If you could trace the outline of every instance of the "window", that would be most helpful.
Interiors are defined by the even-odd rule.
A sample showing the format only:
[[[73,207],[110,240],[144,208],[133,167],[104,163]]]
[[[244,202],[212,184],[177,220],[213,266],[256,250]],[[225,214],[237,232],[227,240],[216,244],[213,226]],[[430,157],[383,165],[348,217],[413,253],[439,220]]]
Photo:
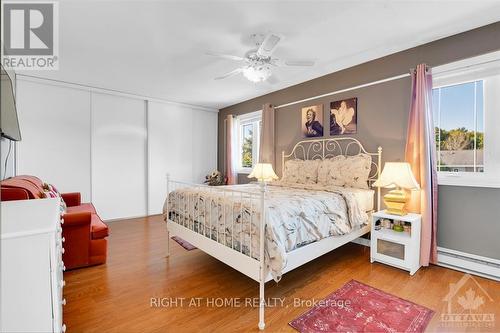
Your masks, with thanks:
[[[439,184],[446,185],[500,187],[500,100],[498,91],[500,91],[500,52],[493,53],[433,68],[433,83],[432,102],[436,142],[437,164]]]
[[[259,156],[259,146],[261,123],[261,112],[259,111],[239,116],[237,119],[237,125],[238,131],[237,140],[238,166],[237,171],[240,173],[250,173],[254,165],[258,162]]]
[[[434,120],[436,140],[437,162],[438,171],[443,172],[484,172],[484,125],[483,80],[479,80],[471,82],[461,83],[433,89],[433,102]]]

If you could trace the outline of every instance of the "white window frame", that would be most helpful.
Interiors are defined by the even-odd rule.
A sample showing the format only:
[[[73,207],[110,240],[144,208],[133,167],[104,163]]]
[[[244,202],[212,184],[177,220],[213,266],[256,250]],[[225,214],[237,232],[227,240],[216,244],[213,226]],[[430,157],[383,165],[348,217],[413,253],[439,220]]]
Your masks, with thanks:
[[[484,109],[483,118],[483,126],[484,140],[483,157],[484,172],[460,172],[438,171],[438,185],[459,186],[484,187],[500,188],[500,129],[498,125],[500,122],[500,88],[500,51],[499,51],[433,68],[433,88],[442,88],[448,86],[477,81],[483,81],[483,105]]]
[[[262,119],[262,111],[257,111],[245,114],[244,114],[237,117],[237,134],[236,138],[237,156],[237,165],[236,169],[237,173],[244,174],[251,174],[252,168],[242,166],[242,156],[243,134],[243,126],[250,124],[252,124],[253,128],[252,156],[252,166],[259,162],[260,136],[260,123]]]

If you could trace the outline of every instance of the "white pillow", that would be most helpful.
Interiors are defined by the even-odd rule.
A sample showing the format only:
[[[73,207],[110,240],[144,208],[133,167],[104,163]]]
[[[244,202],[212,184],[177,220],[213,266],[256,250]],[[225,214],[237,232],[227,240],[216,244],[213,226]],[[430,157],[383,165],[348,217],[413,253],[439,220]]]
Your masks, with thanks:
[[[321,161],[318,168],[318,184],[326,186],[327,185],[343,186],[345,182],[341,176],[341,169],[346,158],[342,155],[339,155],[332,158],[328,158]]]
[[[371,156],[366,154],[358,154],[358,155],[346,157],[341,168],[341,175],[345,183],[344,186],[353,188],[368,189],[368,180],[371,168],[371,164],[372,160]]]
[[[293,160],[287,160],[284,167],[282,179],[283,182],[292,183],[299,183],[300,171],[303,160],[295,159]]]
[[[322,160],[315,159],[317,160],[306,160],[302,161],[301,166],[299,170],[299,177],[298,182],[302,184],[316,184],[318,179],[318,167],[321,161]]]
[[[308,184],[316,184],[318,176],[318,165],[320,164],[320,160],[305,160],[296,159],[292,160],[285,161],[285,168],[283,174],[282,181],[287,183]]]

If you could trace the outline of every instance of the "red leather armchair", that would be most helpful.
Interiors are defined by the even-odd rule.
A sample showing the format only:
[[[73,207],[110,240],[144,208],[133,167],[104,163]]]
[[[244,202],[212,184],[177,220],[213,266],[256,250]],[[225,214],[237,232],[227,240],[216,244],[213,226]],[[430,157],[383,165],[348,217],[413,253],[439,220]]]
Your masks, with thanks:
[[[63,193],[61,195],[67,206],[67,211],[62,217],[62,233],[65,240],[64,247],[63,261],[67,269],[77,268],[105,263],[107,256],[107,242],[106,238],[109,234],[108,227],[98,216],[94,207],[91,203],[81,203],[81,196],[79,192],[73,193]],[[0,199],[4,201],[13,200],[39,199],[44,197],[43,190],[43,182],[35,176],[17,176],[1,181],[1,195]]]

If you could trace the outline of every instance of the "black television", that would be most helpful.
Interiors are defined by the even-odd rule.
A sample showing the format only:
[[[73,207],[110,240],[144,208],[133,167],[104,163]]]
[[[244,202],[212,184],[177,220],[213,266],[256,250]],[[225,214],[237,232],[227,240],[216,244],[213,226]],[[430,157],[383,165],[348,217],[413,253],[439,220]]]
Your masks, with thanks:
[[[0,115],[0,132],[2,137],[15,141],[21,141],[21,136],[17,114],[15,99],[14,94],[13,85],[11,77],[0,63],[1,75],[1,93],[0,98],[1,102]],[[14,74],[11,75],[14,77]]]

